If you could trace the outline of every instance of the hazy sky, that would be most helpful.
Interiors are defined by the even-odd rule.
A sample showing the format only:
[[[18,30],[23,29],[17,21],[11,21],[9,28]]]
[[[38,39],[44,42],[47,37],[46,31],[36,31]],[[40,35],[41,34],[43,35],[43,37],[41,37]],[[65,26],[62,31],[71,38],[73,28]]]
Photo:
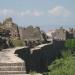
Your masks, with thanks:
[[[14,21],[15,22],[19,25],[26,26],[30,25],[39,26],[43,29],[46,30],[57,27],[64,26],[65,28],[73,26],[71,27],[75,27],[74,24],[75,26],[75,0],[0,0],[0,20],[2,21],[5,17],[9,17],[9,16],[13,17]]]

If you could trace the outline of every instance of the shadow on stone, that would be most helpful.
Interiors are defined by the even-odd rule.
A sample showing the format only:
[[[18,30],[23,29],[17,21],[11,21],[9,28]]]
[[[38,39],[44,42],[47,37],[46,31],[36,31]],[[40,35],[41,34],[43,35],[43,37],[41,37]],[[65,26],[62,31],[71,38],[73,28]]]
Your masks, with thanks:
[[[30,54],[30,49],[28,48],[20,50],[18,50],[14,53],[19,54],[17,55],[25,61],[25,65],[27,73],[29,73],[31,71],[40,72],[38,73],[48,72],[48,67],[56,58],[60,58],[61,56],[61,52],[64,46],[64,42],[60,41],[62,42],[56,41],[55,40],[54,44],[50,45],[47,45],[41,48],[42,49],[34,50],[32,54]]]
[[[26,72],[29,73],[30,71],[30,49],[29,48],[25,48],[23,49],[17,50],[16,49],[15,54],[18,54],[18,58],[19,57],[24,60],[25,64]]]

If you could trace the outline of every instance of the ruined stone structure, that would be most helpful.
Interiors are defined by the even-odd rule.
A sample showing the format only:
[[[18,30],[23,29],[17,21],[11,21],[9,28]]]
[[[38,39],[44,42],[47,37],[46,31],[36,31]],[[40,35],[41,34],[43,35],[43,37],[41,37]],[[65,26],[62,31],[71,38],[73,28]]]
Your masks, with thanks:
[[[61,28],[60,29],[56,29],[56,30],[52,35],[53,39],[58,40],[66,40],[67,38],[67,31],[65,29]]]
[[[25,61],[24,61],[15,54],[14,55],[14,51],[17,49],[21,49],[19,48],[13,48],[13,50],[11,49],[5,49],[1,51],[0,52],[0,75],[25,75],[26,71],[25,65]]]
[[[8,29],[9,31],[10,29],[10,34],[12,38],[14,37],[19,38],[19,33],[17,24],[13,23],[12,18],[8,18],[4,20],[3,23],[4,28]]]
[[[10,33],[9,35],[10,31],[6,29],[1,26],[0,29],[0,49],[7,48],[9,45],[8,41],[9,42]]]
[[[71,28],[67,29],[62,28],[64,27],[59,27],[61,28],[55,30],[51,35],[51,37],[54,41],[55,40],[63,41],[61,40],[65,41],[67,39],[74,39],[75,37],[75,29]],[[50,36],[50,33],[49,34]]]
[[[8,17],[10,18],[6,18],[3,22],[4,23],[0,23],[0,27],[1,27],[10,31],[10,38],[16,39],[17,38],[18,38],[24,41],[24,45],[32,46],[31,45],[31,44],[35,44],[33,46],[37,44],[37,45],[43,43],[44,42],[46,38],[44,33],[42,32],[41,31],[39,27],[36,27],[30,26],[26,28],[24,27],[20,27],[12,21],[12,18]]]
[[[69,35],[69,38],[72,38],[70,39],[75,38],[75,29],[71,28],[70,27],[68,31]]]
[[[19,30],[21,40],[22,39],[24,39],[26,45],[37,44],[37,45],[42,43],[44,40],[43,34],[40,29],[39,27],[35,27],[35,28],[32,26],[28,26],[30,27],[24,28],[20,27]]]
[[[12,18],[7,18],[2,22],[4,23],[0,23],[0,44],[1,42],[0,48],[2,49],[3,48],[7,48],[13,46],[13,42],[10,41],[10,39],[14,39],[13,40],[21,38],[19,36],[19,32],[17,24],[13,23]]]

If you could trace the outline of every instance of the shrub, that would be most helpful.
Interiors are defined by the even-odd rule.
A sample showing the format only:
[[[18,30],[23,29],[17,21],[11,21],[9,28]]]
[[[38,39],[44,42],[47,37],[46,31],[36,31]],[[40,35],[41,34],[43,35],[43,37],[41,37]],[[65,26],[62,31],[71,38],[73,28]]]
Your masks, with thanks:
[[[72,55],[70,52],[64,52],[63,55],[63,57],[59,59],[57,59],[48,67],[49,71],[47,74],[44,75],[75,75],[75,57],[73,56]]]
[[[66,48],[71,49],[75,49],[75,39],[68,39],[67,41],[66,39],[65,46]]]
[[[19,39],[12,39],[10,40],[13,46],[15,47],[20,46],[24,46],[23,41]]]

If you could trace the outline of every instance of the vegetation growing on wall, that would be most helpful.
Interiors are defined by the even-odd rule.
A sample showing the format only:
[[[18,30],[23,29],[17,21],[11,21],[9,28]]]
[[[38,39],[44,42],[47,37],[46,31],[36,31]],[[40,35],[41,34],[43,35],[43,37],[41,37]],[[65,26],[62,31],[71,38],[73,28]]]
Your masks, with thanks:
[[[24,46],[23,41],[19,39],[10,39],[11,42],[14,47],[23,46]]]
[[[48,75],[75,75],[75,58],[74,54],[75,50],[74,52],[75,48],[75,39],[69,39],[65,41],[65,48],[62,52],[62,57],[59,59],[55,59],[55,61],[53,61],[51,65],[48,66],[48,70],[50,71],[43,74]]]

